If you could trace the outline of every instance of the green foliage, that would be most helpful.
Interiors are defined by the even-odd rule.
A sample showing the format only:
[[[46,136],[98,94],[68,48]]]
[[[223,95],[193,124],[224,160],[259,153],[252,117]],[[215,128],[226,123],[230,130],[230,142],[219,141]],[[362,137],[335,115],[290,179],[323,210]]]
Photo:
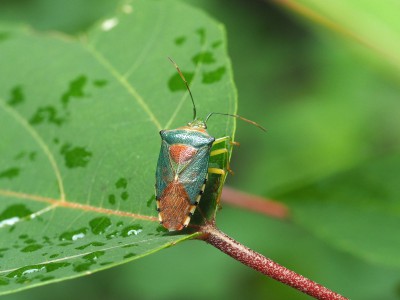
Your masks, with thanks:
[[[236,136],[241,145],[233,154],[232,168],[235,172],[229,183],[240,189],[281,200],[291,208],[291,222],[281,221],[225,206],[218,218],[219,226],[238,240],[280,263],[353,299],[399,299],[398,257],[399,193],[400,111],[398,73],[399,62],[398,5],[395,1],[295,1],[312,13],[329,20],[329,26],[315,19],[303,19],[304,11],[295,10],[289,14],[282,7],[255,1],[204,1],[189,1],[202,7],[226,25],[229,38],[229,51],[234,63],[235,78],[240,96],[239,114],[254,120],[268,128],[267,136],[241,122]],[[135,101],[126,83],[119,82],[109,68],[87,49],[88,41],[100,40],[100,52],[122,75],[133,61],[137,66],[133,79],[141,84],[139,93],[163,125],[178,126],[190,120],[192,111],[178,75],[165,59],[169,55],[176,60],[192,85],[192,90],[202,116],[210,110],[235,111],[235,95],[230,79],[231,71],[224,52],[221,33],[209,18],[178,3],[160,1],[144,14],[137,14],[145,25],[126,29],[123,41],[112,35],[121,30],[120,24],[107,33],[97,29],[101,21],[78,40],[68,37],[21,30],[9,25],[0,29],[1,89],[2,104],[22,116],[48,145],[68,184],[67,199],[100,207],[98,200],[105,206],[154,217],[152,189],[159,140],[156,127]],[[303,295],[250,270],[205,245],[189,242],[129,264],[78,280],[27,291],[8,298],[51,299],[56,295],[60,299],[74,289],[81,297],[140,298],[212,298],[309,299]],[[129,217],[109,216],[96,212],[77,214],[78,209],[56,208],[34,219],[2,227],[0,253],[18,253],[22,265],[33,265],[41,271],[30,274],[36,281],[13,285],[18,288],[50,281],[46,279],[76,266],[79,272],[90,272],[130,260],[190,236],[169,236],[157,231],[157,225],[147,221],[128,222]],[[2,1],[0,19],[28,21],[35,29],[53,29],[75,34],[85,31],[92,22],[107,15],[111,19],[110,9],[116,6],[109,1],[75,1],[31,0],[28,7],[13,1]],[[5,157],[1,142],[0,188],[24,178],[22,191],[56,199],[59,195],[52,165],[29,133],[21,126],[10,134],[2,134],[14,127],[1,125],[1,141],[17,143],[24,151],[10,149]],[[25,260],[48,249],[41,230],[33,242],[27,232],[17,234],[7,232],[38,221],[58,225],[45,227],[43,232],[58,232],[57,244],[73,243],[58,247],[81,256],[65,267],[62,260],[52,267],[40,265],[47,257],[25,264]],[[45,207],[46,203],[18,201],[13,197],[2,200],[1,219],[13,222]],[[103,237],[122,221],[126,221],[112,240],[123,245],[137,241],[147,232],[154,233],[154,244],[141,243],[131,248],[115,247],[117,255],[109,260],[110,252],[101,253],[111,242]],[[216,135],[231,133],[231,120],[210,120],[211,132]],[[15,34],[20,42],[3,57],[3,49]],[[1,110],[1,124],[15,124],[15,118]],[[205,84],[222,74],[221,84]],[[205,26],[207,47],[201,49]],[[5,277],[0,283],[9,283],[12,279]],[[99,266],[107,260],[113,262],[107,266]],[[226,72],[219,70],[220,64],[226,66]],[[40,177],[35,165],[40,163]],[[215,30],[216,39],[208,35]],[[133,5],[133,14],[140,12]]]
[[[400,236],[394,233],[395,229],[400,227],[400,205],[398,198],[400,191],[400,173],[398,168],[400,164],[400,156],[396,155],[387,158],[369,162],[351,170],[294,190],[283,195],[277,196],[278,199],[284,199],[292,209],[294,221],[327,242],[341,250],[350,253],[367,261],[380,265],[395,268],[400,268],[400,259],[398,252],[400,245]]]
[[[301,0],[295,2],[299,5],[288,5],[305,16],[310,18],[318,24],[326,26],[347,38],[360,44],[368,49],[378,60],[377,64],[389,69],[395,77],[400,68],[400,56],[398,50],[400,47],[400,24],[397,13],[400,8],[399,2],[394,0],[389,0],[384,2],[370,1],[356,2],[358,1],[338,1],[332,2],[313,0]],[[295,9],[300,6],[303,9]]]
[[[224,47],[224,33],[221,26],[200,12],[177,2],[134,1],[120,6],[116,13],[99,22],[84,34],[76,38],[55,34],[42,33],[8,25],[0,26],[3,39],[0,45],[1,72],[0,93],[1,146],[0,167],[0,243],[1,247],[0,294],[87,274],[135,259],[189,238],[190,234],[169,234],[158,224],[154,198],[155,169],[160,145],[159,130],[185,125],[192,117],[190,100],[182,82],[183,89],[174,89],[167,83],[178,74],[166,57],[174,57],[184,70],[191,73],[192,87],[202,117],[211,110],[235,113],[236,99],[229,62]],[[227,118],[210,123],[209,132],[217,137],[232,134],[234,120]]]

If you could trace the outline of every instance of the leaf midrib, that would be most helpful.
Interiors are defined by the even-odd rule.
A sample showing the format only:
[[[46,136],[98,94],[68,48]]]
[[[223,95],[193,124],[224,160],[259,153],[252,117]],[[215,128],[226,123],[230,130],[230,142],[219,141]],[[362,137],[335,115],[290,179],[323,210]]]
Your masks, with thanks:
[[[0,189],[0,195],[15,198],[51,204],[54,208],[61,207],[79,210],[86,211],[90,211],[104,214],[109,215],[114,215],[123,217],[127,217],[144,220],[155,222],[157,221],[157,217],[117,210],[93,206],[76,202],[66,201],[67,200],[61,201],[60,199],[56,199],[35,195],[8,190]]]

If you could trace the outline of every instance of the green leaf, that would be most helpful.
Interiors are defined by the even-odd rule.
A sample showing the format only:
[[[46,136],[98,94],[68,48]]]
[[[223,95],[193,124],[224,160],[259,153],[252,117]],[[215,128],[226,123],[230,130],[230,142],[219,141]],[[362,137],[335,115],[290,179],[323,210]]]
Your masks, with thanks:
[[[291,208],[294,221],[303,226],[321,238],[337,248],[353,254],[370,262],[392,267],[400,268],[400,259],[398,253],[400,246],[400,235],[396,232],[400,225],[400,204],[398,200],[400,192],[400,173],[398,172],[400,164],[400,155],[370,162],[360,167],[279,196],[278,199],[283,199]]]
[[[59,34],[46,34],[0,25],[0,77],[0,140],[0,294],[87,274],[138,258],[194,236],[188,232],[168,233],[158,224],[154,200],[154,178],[160,143],[159,130],[185,125],[192,117],[192,109],[187,91],[170,87],[168,82],[178,74],[166,57],[173,57],[184,71],[193,74],[191,86],[201,118],[211,111],[234,113],[236,109],[236,96],[230,63],[226,53],[223,27],[199,11],[174,1],[135,1],[120,7],[117,13],[96,25],[78,40]],[[234,118],[216,118],[209,120],[209,132],[216,137],[234,134]],[[215,211],[215,202],[210,210]]]
[[[84,31],[99,19],[111,11],[114,11],[120,1],[94,0],[85,0],[87,1],[75,0],[66,1],[58,0],[40,0],[22,1],[4,0],[0,2],[0,19],[16,22],[26,22],[30,25],[39,30],[53,30],[62,31],[71,34],[75,34]]]
[[[355,41],[368,48],[383,62],[386,67],[391,68],[398,73],[400,66],[400,56],[397,50],[400,46],[400,21],[397,13],[400,8],[399,2],[394,0],[390,0],[382,2],[376,1],[329,1],[301,0],[299,1],[286,1],[282,3],[295,11],[309,18],[318,24],[325,26],[334,31],[339,33],[344,37]]]

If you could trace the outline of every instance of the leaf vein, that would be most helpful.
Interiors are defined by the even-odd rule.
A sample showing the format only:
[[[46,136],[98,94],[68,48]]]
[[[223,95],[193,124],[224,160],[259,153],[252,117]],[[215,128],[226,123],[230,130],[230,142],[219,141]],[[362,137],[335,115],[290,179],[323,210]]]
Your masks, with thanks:
[[[136,101],[139,105],[147,114],[158,130],[161,130],[162,128],[160,123],[142,97],[137,91],[129,82],[125,77],[121,75],[111,63],[99,52],[91,45],[86,43],[82,42],[82,44],[87,51],[92,54],[95,59],[119,82]]]
[[[3,99],[0,99],[0,105],[3,109],[6,112],[14,118],[32,137],[38,144],[43,151],[45,155],[48,159],[52,167],[56,177],[58,183],[60,194],[60,201],[65,201],[66,196],[65,193],[64,186],[60,171],[56,161],[53,155],[48,146],[42,138],[34,128],[14,109],[8,106]]]
[[[53,205],[57,207],[61,207],[79,210],[95,212],[110,215],[114,215],[123,217],[127,217],[155,222],[157,221],[157,217],[138,214],[124,211],[119,211],[106,208],[92,206],[90,205],[77,203],[75,202],[70,202],[65,200],[63,201],[46,197],[17,192],[8,190],[0,190],[0,195],[5,196],[30,200],[34,201],[47,203]]]
[[[155,42],[160,40],[159,35],[160,37],[161,30],[165,27],[160,25],[164,24],[164,23],[166,16],[166,12],[164,11],[157,11],[158,13],[157,17],[153,18],[155,19],[153,30],[150,34],[149,33],[146,40],[146,44],[141,47],[141,51],[139,55],[137,57],[136,61],[122,76],[128,79],[137,68],[143,61],[145,57],[147,57],[150,50],[156,47]]]

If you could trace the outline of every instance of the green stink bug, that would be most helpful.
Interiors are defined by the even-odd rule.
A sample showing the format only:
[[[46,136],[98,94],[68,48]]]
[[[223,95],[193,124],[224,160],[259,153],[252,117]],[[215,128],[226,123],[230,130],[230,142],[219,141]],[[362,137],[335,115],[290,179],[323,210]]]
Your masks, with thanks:
[[[218,168],[209,168],[209,161],[211,156],[220,155],[228,155],[228,149],[224,148],[215,150],[211,150],[214,145],[230,140],[229,136],[216,139],[208,133],[206,124],[209,118],[214,114],[224,115],[239,118],[256,126],[264,130],[266,130],[256,123],[237,115],[213,112],[208,114],[204,120],[197,119],[196,108],[191,91],[187,82],[179,68],[173,60],[169,58],[174,65],[185,84],[192,100],[194,117],[192,121],[185,126],[170,130],[161,130],[161,147],[156,172],[156,197],[157,209],[160,223],[170,231],[177,231],[181,230],[187,226],[203,194],[209,173],[225,175],[225,170]],[[229,170],[229,165],[225,168]]]

